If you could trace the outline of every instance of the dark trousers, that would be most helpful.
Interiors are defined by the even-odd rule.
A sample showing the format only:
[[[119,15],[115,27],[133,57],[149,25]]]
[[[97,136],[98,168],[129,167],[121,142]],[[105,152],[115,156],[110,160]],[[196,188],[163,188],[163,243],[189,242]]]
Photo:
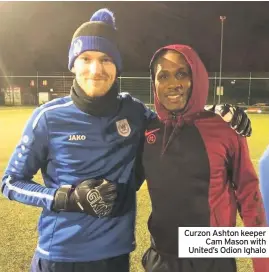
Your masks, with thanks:
[[[142,264],[146,272],[235,272],[237,271],[235,259],[229,258],[211,258],[206,258],[202,259],[198,258],[188,259],[179,259],[174,256],[166,255],[162,255],[157,252],[153,247],[147,250],[142,259]]]
[[[42,259],[34,255],[31,265],[30,272],[129,272],[129,254],[123,255],[107,259],[95,261],[87,262],[55,262]]]

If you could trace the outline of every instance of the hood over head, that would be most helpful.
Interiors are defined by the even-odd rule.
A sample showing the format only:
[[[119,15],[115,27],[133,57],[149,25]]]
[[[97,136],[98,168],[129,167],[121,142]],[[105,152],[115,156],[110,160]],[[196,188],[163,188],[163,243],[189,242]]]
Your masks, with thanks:
[[[200,58],[194,50],[190,47],[186,45],[175,44],[163,47],[156,51],[151,60],[150,65],[151,76],[153,81],[154,99],[155,108],[159,119],[165,123],[175,123],[172,120],[172,112],[168,111],[160,102],[157,96],[155,88],[154,77],[153,65],[156,59],[157,59],[161,52],[168,50],[174,50],[178,52],[184,56],[186,60],[190,67],[192,74],[192,91],[189,99],[184,109],[175,113],[177,118],[176,119],[176,124],[180,125],[185,122],[191,122],[195,117],[198,113],[203,111],[207,100],[209,83],[208,80],[208,74],[206,69],[203,63]]]

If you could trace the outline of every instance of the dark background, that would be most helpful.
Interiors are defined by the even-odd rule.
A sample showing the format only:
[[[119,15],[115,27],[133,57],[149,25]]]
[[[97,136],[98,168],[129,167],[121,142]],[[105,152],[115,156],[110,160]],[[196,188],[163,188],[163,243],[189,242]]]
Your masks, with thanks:
[[[260,72],[269,71],[269,2],[149,2],[137,2],[123,1],[121,2],[0,2],[0,68],[7,73],[11,72],[17,74],[27,73],[31,71],[67,71],[68,50],[73,33],[82,23],[88,20],[97,9],[107,7],[114,11],[116,19],[116,24],[120,33],[120,46],[124,63],[124,72],[147,72],[150,59],[154,51],[160,47],[172,43],[185,43],[194,47],[201,57],[210,72],[219,71],[221,25],[219,16],[224,14],[227,18],[224,23],[223,62],[223,72]]]

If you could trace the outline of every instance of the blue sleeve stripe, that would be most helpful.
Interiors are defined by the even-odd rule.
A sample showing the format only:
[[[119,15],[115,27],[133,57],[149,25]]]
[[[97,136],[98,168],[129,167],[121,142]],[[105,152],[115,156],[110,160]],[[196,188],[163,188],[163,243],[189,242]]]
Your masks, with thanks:
[[[45,108],[39,112],[39,113],[34,120],[32,125],[33,129],[35,128],[39,120],[44,113],[50,110],[57,109],[55,108],[65,107],[69,106],[73,104],[73,101],[69,101],[69,102],[63,104],[59,104],[55,105]]]
[[[54,198],[54,196],[52,195],[47,194],[38,192],[34,192],[25,190],[12,185],[10,182],[12,179],[11,175],[10,177],[9,175],[6,181],[6,185],[8,189],[17,193],[26,195],[27,196],[37,197],[40,198],[44,199],[44,198],[52,201]]]

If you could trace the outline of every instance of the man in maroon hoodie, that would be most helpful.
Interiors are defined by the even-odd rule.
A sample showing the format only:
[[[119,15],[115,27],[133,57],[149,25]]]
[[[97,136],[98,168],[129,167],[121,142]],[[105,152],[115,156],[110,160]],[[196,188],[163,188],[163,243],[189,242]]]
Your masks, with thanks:
[[[238,210],[246,227],[261,227],[266,225],[263,205],[259,189],[259,182],[250,158],[246,138],[240,136],[216,114],[204,110],[208,94],[208,74],[201,60],[191,47],[183,45],[172,45],[159,49],[154,55],[150,66],[155,96],[155,106],[158,117],[150,123],[146,130],[143,156],[142,160],[152,205],[152,211],[148,223],[152,244],[150,249],[145,253],[142,262],[146,272],[237,272],[235,259],[228,258],[212,259],[184,259],[178,258],[178,227],[234,227],[236,223],[236,215]],[[258,259],[253,259],[254,272],[269,272],[269,259]]]

